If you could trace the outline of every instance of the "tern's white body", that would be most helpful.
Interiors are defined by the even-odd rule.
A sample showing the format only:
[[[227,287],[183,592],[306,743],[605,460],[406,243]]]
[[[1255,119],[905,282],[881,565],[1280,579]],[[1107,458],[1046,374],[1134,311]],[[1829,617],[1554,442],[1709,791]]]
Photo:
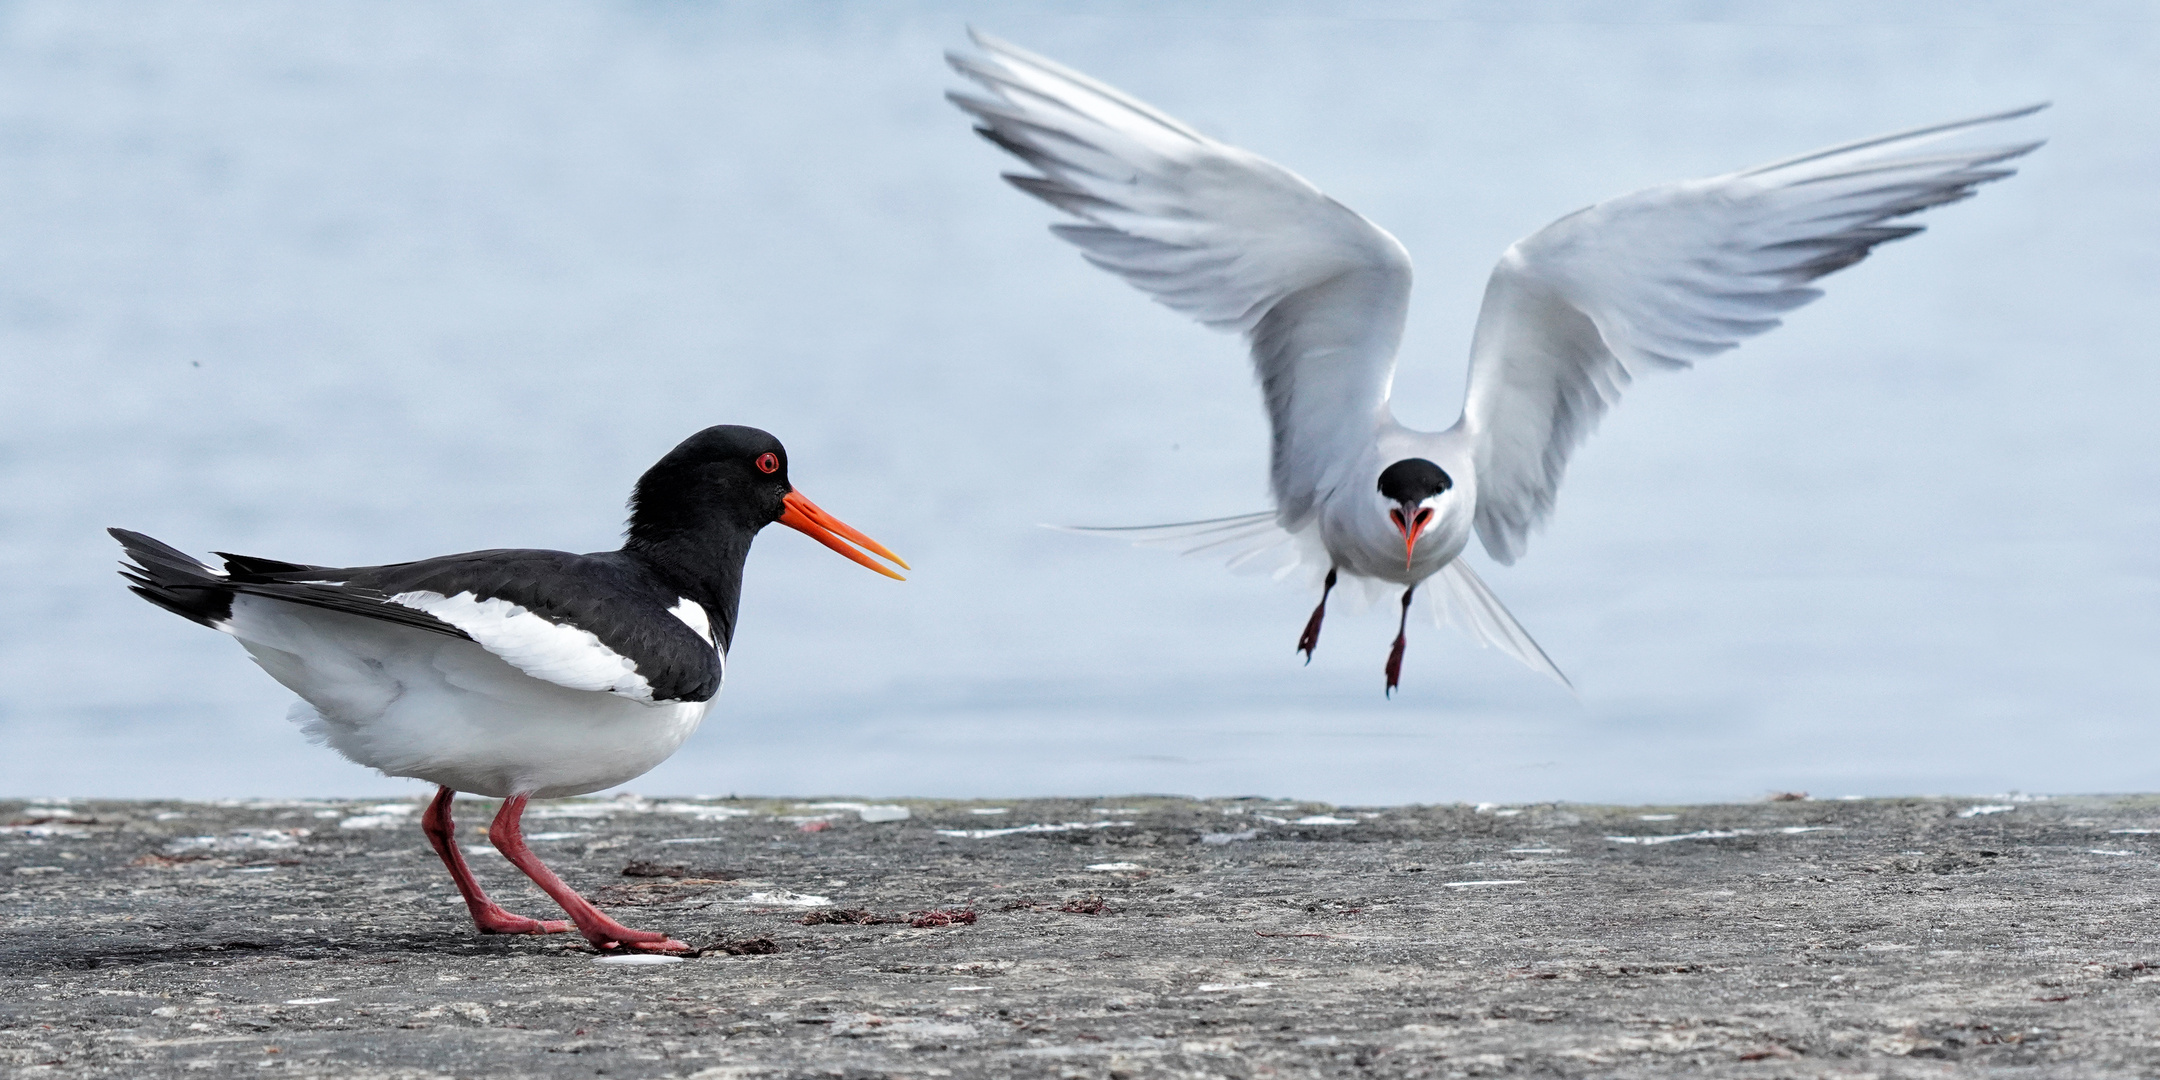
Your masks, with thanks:
[[[1360,456],[1357,467],[1348,469],[1341,490],[1317,501],[1310,522],[1290,533],[1310,533],[1327,556],[1327,564],[1351,575],[1402,586],[1415,586],[1451,563],[1465,548],[1474,528],[1475,480],[1468,447],[1456,432],[1427,433],[1410,429],[1383,415],[1375,422],[1370,454]],[[1407,560],[1403,536],[1393,527],[1387,514],[1391,504],[1377,492],[1377,478],[1388,465],[1411,457],[1432,461],[1454,478],[1457,486],[1431,503],[1435,513],[1425,526]]]
[[[1550,510],[1569,455],[1641,371],[1688,366],[1779,324],[1779,316],[1820,296],[1808,283],[1864,258],[1875,245],[1920,231],[1906,216],[1969,196],[1978,185],[2012,174],[2001,164],[2040,145],[1946,148],[1951,138],[2035,111],[2037,107],[1881,137],[1719,176],[1644,189],[1570,214],[1509,247],[1493,270],[1474,332],[1462,419],[1443,433],[1415,432],[1396,423],[1387,404],[1412,281],[1409,255],[1392,235],[1277,164],[1215,140],[1115,88],[980,33],[981,56],[947,56],[988,95],[950,94],[989,139],[1036,171],[1006,179],[1078,220],[1052,228],[1098,265],[1201,323],[1245,335],[1272,424],[1273,512],[1180,525],[1105,531],[1229,555],[1233,564],[1273,563],[1333,581],[1335,573],[1411,588],[1437,578],[1434,613],[1552,677],[1566,679],[1459,558],[1474,530],[1493,559],[1511,564]],[[1453,485],[1408,503],[1379,496],[1381,472],[1395,465],[1436,466]],[[1406,508],[1425,522],[1397,529],[1389,516]]]
[[[483,796],[567,797],[605,789],[643,774],[673,754],[700,724],[712,702],[649,701],[604,690],[577,689],[535,677],[476,642],[370,618],[254,596],[238,596],[223,629],[237,638],[262,668],[302,698],[291,713],[308,734],[361,765]],[[527,657],[548,653],[557,667],[605,663],[593,650],[604,648],[574,627],[556,627],[553,640],[527,643]]]

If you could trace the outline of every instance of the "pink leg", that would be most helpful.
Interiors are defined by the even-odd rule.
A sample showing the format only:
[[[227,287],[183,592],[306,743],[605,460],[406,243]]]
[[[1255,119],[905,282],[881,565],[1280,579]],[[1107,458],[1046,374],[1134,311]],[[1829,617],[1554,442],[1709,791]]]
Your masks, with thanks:
[[[572,924],[559,920],[540,921],[513,914],[493,902],[486,894],[470,870],[455,842],[451,807],[454,791],[443,786],[422,817],[422,827],[436,853],[441,857],[465,901],[479,930],[488,934],[540,934],[566,932]]]
[[[663,952],[684,951],[690,946],[659,933],[629,929],[609,918],[569,887],[537,858],[521,836],[520,821],[529,797],[520,793],[505,801],[490,827],[489,838],[496,848],[546,892],[567,912],[585,938],[596,947],[603,949],[626,947],[631,950]]]

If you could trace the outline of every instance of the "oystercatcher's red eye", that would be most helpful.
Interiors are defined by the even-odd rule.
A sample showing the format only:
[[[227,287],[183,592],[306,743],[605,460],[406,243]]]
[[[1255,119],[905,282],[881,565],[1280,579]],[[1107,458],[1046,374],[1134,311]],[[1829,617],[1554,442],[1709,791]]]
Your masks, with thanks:
[[[779,467],[779,462],[777,457],[774,453],[768,452],[760,455],[754,462],[760,471],[767,474],[775,473]]]

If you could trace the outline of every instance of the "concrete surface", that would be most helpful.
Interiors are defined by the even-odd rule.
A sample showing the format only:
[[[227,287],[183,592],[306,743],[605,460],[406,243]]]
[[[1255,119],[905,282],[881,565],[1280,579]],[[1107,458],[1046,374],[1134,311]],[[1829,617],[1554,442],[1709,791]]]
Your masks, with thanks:
[[[666,930],[704,950],[680,963],[605,962],[574,937],[479,937],[415,825],[418,803],[0,803],[0,879],[9,912],[0,941],[0,1064],[10,1076],[645,1077],[1597,1077],[2126,1077],[2160,1075],[2160,950],[2152,918],[2160,861],[2160,798],[1920,799],[1628,808],[1563,805],[1349,809],[1290,802],[1149,797],[997,803],[907,801],[891,806],[762,800],[562,802],[535,806],[527,833],[568,880],[631,926]],[[513,911],[554,913],[480,837],[492,804],[474,800],[458,810],[479,873]]]

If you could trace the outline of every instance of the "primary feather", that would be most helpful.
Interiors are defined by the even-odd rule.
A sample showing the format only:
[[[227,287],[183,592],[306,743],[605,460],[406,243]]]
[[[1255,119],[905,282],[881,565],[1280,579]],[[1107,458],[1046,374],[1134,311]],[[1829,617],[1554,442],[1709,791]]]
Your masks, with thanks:
[[[1408,254],[1394,237],[1288,170],[1251,153],[1213,140],[1112,88],[986,34],[972,34],[985,57],[948,56],[955,69],[983,87],[992,97],[953,93],[950,100],[975,117],[984,136],[1037,169],[1040,176],[1006,176],[1015,186],[1088,223],[1052,227],[1091,261],[1204,325],[1245,334],[1266,397],[1273,435],[1272,485],[1280,523],[1294,529],[1308,520],[1323,490],[1349,479],[1338,465],[1370,436],[1370,423],[1384,408],[1412,280]]]
[[[2040,105],[1853,143],[1720,176],[1648,188],[1568,215],[1508,248],[1491,275],[1474,334],[1464,413],[1459,425],[1472,438],[1479,485],[1476,528],[1488,554],[1505,564],[1520,556],[1529,532],[1548,516],[1569,456],[1635,375],[1650,368],[1683,368],[1781,324],[1780,316],[1823,295],[1808,283],[1864,259],[1876,245],[1923,231],[1897,219],[1970,196],[1977,186],[2013,174],[2002,163],[2034,150],[2039,141],[1937,154],[1920,148],[1959,132],[2032,114]]]

